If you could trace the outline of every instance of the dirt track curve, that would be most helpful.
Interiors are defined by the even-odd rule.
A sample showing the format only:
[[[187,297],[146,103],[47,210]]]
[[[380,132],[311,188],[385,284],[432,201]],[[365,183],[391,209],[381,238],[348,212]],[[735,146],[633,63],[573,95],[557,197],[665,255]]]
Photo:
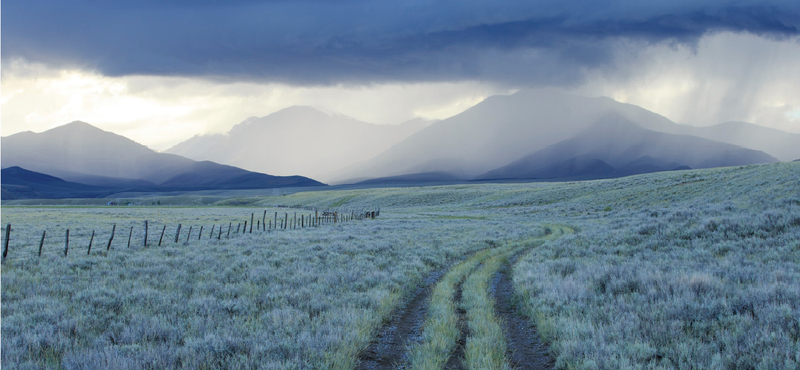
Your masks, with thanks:
[[[356,370],[409,369],[409,346],[421,338],[431,294],[435,285],[447,273],[451,266],[432,272],[412,294],[406,305],[395,312],[389,321],[379,331],[372,343],[362,352]],[[555,363],[546,344],[542,342],[534,324],[516,309],[518,304],[512,281],[512,269],[516,260],[531,249],[525,249],[514,254],[494,275],[490,283],[489,293],[495,302],[495,315],[499,318],[504,328],[508,351],[509,364],[512,369],[519,370],[555,369]],[[465,369],[464,358],[464,348],[469,332],[466,323],[466,314],[460,306],[462,298],[462,285],[466,276],[457,284],[453,300],[457,307],[461,332],[456,348],[445,365],[445,370],[458,370]],[[564,234],[564,228],[558,227],[558,234],[550,237],[557,237]],[[475,269],[467,275],[474,273]]]

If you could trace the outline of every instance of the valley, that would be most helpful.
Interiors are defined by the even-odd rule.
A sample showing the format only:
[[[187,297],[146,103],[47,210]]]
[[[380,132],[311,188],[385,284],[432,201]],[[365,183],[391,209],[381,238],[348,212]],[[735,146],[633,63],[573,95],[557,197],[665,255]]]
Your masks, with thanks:
[[[406,370],[800,370],[800,29],[800,2],[795,0],[638,2],[605,0],[473,1],[10,1],[3,3],[0,109],[0,367],[4,370]]]

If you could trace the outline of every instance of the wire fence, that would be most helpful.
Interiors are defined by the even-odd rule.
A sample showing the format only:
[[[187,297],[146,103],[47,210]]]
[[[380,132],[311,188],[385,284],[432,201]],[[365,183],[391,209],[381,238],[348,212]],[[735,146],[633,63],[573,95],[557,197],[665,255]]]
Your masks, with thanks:
[[[229,222],[209,225],[152,223],[148,220],[112,224],[105,230],[81,226],[59,230],[41,230],[41,238],[36,230],[15,230],[9,222],[4,229],[2,237],[3,245],[2,261],[22,261],[39,258],[69,257],[77,254],[90,255],[108,255],[116,248],[141,249],[171,245],[190,245],[205,239],[214,240],[231,239],[243,234],[280,232],[279,231],[308,229],[360,220],[376,218],[380,215],[380,209],[360,211],[327,209],[322,211],[315,209],[305,208],[290,212],[275,212],[269,215],[267,209],[258,215],[262,217],[257,220],[255,211],[247,218]],[[14,238],[17,234],[26,236]]]

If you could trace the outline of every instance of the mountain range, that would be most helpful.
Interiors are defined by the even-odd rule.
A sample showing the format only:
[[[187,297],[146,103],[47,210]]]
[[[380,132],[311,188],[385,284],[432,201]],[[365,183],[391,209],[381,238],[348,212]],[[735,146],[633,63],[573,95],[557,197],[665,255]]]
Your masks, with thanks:
[[[433,122],[417,118],[398,125],[383,125],[371,124],[340,115],[331,115],[307,106],[293,106],[261,118],[252,117],[236,125],[226,134],[195,136],[165,151],[197,160],[208,160],[233,165],[255,171],[282,175],[299,174],[325,180],[337,174],[341,169],[369,159]]]
[[[18,167],[27,171],[3,171],[4,196],[12,193],[6,185],[15,185],[15,191],[25,193],[21,186],[30,186],[41,180],[40,193],[58,198],[62,192],[78,192],[86,196],[103,196],[110,192],[190,191],[216,189],[255,189],[264,188],[320,186],[325,184],[302,176],[274,176],[207,161],[196,161],[176,155],[156,152],[125,137],[99,129],[85,122],[76,121],[41,133],[25,132],[3,137],[0,156],[3,168]],[[56,178],[64,183],[42,176],[33,176],[30,171]],[[82,185],[80,190],[75,184]],[[59,187],[64,191],[55,191]]]
[[[523,90],[511,95],[491,97],[453,117],[431,124],[372,159],[343,173],[331,181],[346,183],[356,179],[392,177],[417,173],[440,173],[464,179],[484,178],[486,174],[545,148],[574,137],[610,114],[617,114],[645,129],[657,132],[689,136],[698,136],[738,146],[742,149],[750,149],[762,151],[781,160],[791,160],[800,157],[800,136],[751,124],[726,124],[700,128],[677,124],[664,117],[637,106],[618,102],[606,97],[589,98],[548,90]],[[772,157],[768,162],[779,160]]]
[[[97,196],[122,191],[178,191],[320,186],[324,184],[303,176],[277,176],[264,174],[314,174],[342,184],[358,182],[362,186],[386,186],[394,184],[428,184],[473,181],[547,181],[597,179],[660,171],[778,162],[800,159],[800,135],[742,122],[729,122],[707,127],[683,126],[642,108],[603,97],[592,98],[545,90],[523,90],[511,95],[493,96],[455,116],[441,121],[413,120],[396,126],[368,124],[345,116],[328,114],[309,107],[291,107],[264,117],[247,119],[223,135],[196,136],[160,154],[127,138],[77,121],[41,133],[23,132],[2,138],[3,196],[30,196],[59,197],[64,195]]]

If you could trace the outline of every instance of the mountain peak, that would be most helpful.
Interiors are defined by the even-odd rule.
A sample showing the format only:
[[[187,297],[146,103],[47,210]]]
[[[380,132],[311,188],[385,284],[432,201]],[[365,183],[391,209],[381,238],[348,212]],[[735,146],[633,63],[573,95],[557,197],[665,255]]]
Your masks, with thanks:
[[[73,126],[94,127],[94,126],[84,121],[78,120],[75,120],[62,126]]]
[[[321,116],[328,117],[328,114],[320,110],[310,106],[299,105],[295,105],[280,110],[270,115],[291,115],[314,116]]]
[[[77,120],[54,128],[47,131],[56,130],[60,130],[77,131],[75,130],[85,131],[89,130],[96,131],[105,131],[84,121]]]

